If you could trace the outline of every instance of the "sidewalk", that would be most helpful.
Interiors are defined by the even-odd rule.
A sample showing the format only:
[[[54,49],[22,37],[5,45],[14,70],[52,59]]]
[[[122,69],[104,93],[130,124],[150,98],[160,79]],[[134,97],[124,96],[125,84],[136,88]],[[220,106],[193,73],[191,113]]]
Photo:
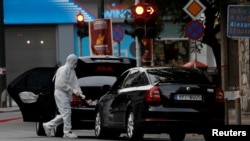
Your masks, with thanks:
[[[250,125],[250,112],[241,112],[241,124],[239,125]],[[236,115],[235,110],[229,110],[229,125],[238,125],[235,123],[237,123],[236,119]]]
[[[15,103],[13,99],[11,102],[11,107],[9,103],[8,103],[6,107],[0,107],[0,113],[7,112],[11,112],[20,111],[20,110],[17,104],[16,105],[16,101]]]
[[[0,107],[0,113],[7,112],[11,112],[20,111],[20,110],[18,106],[15,106],[11,107]]]

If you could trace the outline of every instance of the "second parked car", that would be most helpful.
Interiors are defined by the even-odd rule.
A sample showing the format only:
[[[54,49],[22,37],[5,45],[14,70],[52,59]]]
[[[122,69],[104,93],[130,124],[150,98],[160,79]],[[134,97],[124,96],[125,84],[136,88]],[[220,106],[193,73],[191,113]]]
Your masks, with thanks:
[[[93,129],[95,121],[95,106],[98,99],[108,90],[106,86],[112,85],[116,81],[117,77],[121,75],[121,73],[130,68],[136,66],[136,62],[135,59],[128,58],[124,57],[106,56],[91,56],[87,57],[81,57],[79,58],[77,66],[75,70],[82,90],[84,95],[86,96],[86,100],[82,100],[81,98],[74,95],[73,96],[71,104],[72,108],[72,129]],[[45,134],[42,123],[47,121],[53,118],[57,114],[57,110],[54,99],[54,87],[53,78],[57,68],[51,67],[39,67],[41,68],[36,68],[26,71],[11,82],[10,83],[7,88],[10,95],[18,105],[20,109],[23,116],[23,120],[26,122],[36,122],[36,133],[40,136],[44,136]],[[55,134],[57,136],[63,136],[63,126],[56,127]]]
[[[132,141],[141,141],[145,133],[168,133],[172,141],[182,141],[185,137],[185,133],[195,133],[204,134],[205,139],[209,141],[210,133],[208,127],[215,125],[224,125],[224,95],[222,89],[209,81],[205,74],[200,70],[193,68],[169,67],[153,67],[151,68],[135,67],[124,72],[105,95],[100,98],[96,107],[95,134],[97,138],[113,138],[117,137],[122,133],[126,133],[129,140]]]

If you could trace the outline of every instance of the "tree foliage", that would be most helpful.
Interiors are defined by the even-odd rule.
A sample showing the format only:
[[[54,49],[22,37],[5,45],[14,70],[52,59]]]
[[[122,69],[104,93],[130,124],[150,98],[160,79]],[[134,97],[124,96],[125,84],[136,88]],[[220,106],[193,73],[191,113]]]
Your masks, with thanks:
[[[205,26],[204,35],[201,41],[202,43],[206,44],[210,47],[212,48],[215,57],[216,63],[218,70],[218,76],[222,76],[221,75],[221,70],[219,69],[221,65],[221,46],[219,42],[216,37],[216,35],[220,30],[220,6],[221,0],[198,0],[207,8],[204,12],[205,16],[206,19],[204,24]],[[181,32],[184,32],[184,30],[186,23],[192,20],[188,14],[183,10],[183,7],[190,1],[188,0],[140,0],[141,4],[143,2],[155,4],[158,8],[159,10],[158,31],[159,33],[163,31],[164,30],[163,26],[165,22],[171,22],[181,24],[183,28]],[[122,2],[133,4],[135,3],[135,0],[119,0]],[[218,84],[222,83],[221,82],[221,78],[219,77],[218,78]]]
[[[205,25],[204,35],[202,38],[201,42],[208,45],[208,46],[212,48],[215,57],[216,63],[218,70],[218,76],[222,76],[221,75],[221,69],[220,71],[221,62],[221,46],[217,38],[216,39],[216,34],[220,32],[220,4],[221,0],[200,0],[200,2],[207,8],[204,12],[205,16],[205,20],[204,27]],[[149,0],[144,2],[150,2],[156,4],[160,11],[159,12],[159,19],[162,20],[158,23],[163,24],[165,23],[163,22],[170,22],[182,24],[182,32],[184,31],[185,25],[188,22],[192,20],[183,9],[184,6],[190,1],[188,0]],[[221,82],[221,78],[219,77],[218,78],[218,84],[222,83]]]

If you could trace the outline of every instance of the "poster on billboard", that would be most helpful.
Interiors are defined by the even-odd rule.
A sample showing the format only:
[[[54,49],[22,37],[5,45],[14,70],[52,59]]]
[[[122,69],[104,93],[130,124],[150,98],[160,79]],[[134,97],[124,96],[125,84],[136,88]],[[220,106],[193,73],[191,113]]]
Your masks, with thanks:
[[[112,39],[113,41],[112,32],[112,23],[111,19],[97,19],[93,21],[90,21],[89,25],[89,29],[90,33],[89,32],[90,42],[90,48],[91,54],[92,56],[109,55],[113,55],[113,48]]]

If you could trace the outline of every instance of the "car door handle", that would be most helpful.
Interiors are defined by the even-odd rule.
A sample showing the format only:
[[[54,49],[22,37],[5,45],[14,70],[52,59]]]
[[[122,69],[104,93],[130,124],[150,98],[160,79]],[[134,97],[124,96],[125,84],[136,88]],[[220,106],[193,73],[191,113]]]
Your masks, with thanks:
[[[45,94],[41,92],[37,95],[39,95],[44,96]]]

